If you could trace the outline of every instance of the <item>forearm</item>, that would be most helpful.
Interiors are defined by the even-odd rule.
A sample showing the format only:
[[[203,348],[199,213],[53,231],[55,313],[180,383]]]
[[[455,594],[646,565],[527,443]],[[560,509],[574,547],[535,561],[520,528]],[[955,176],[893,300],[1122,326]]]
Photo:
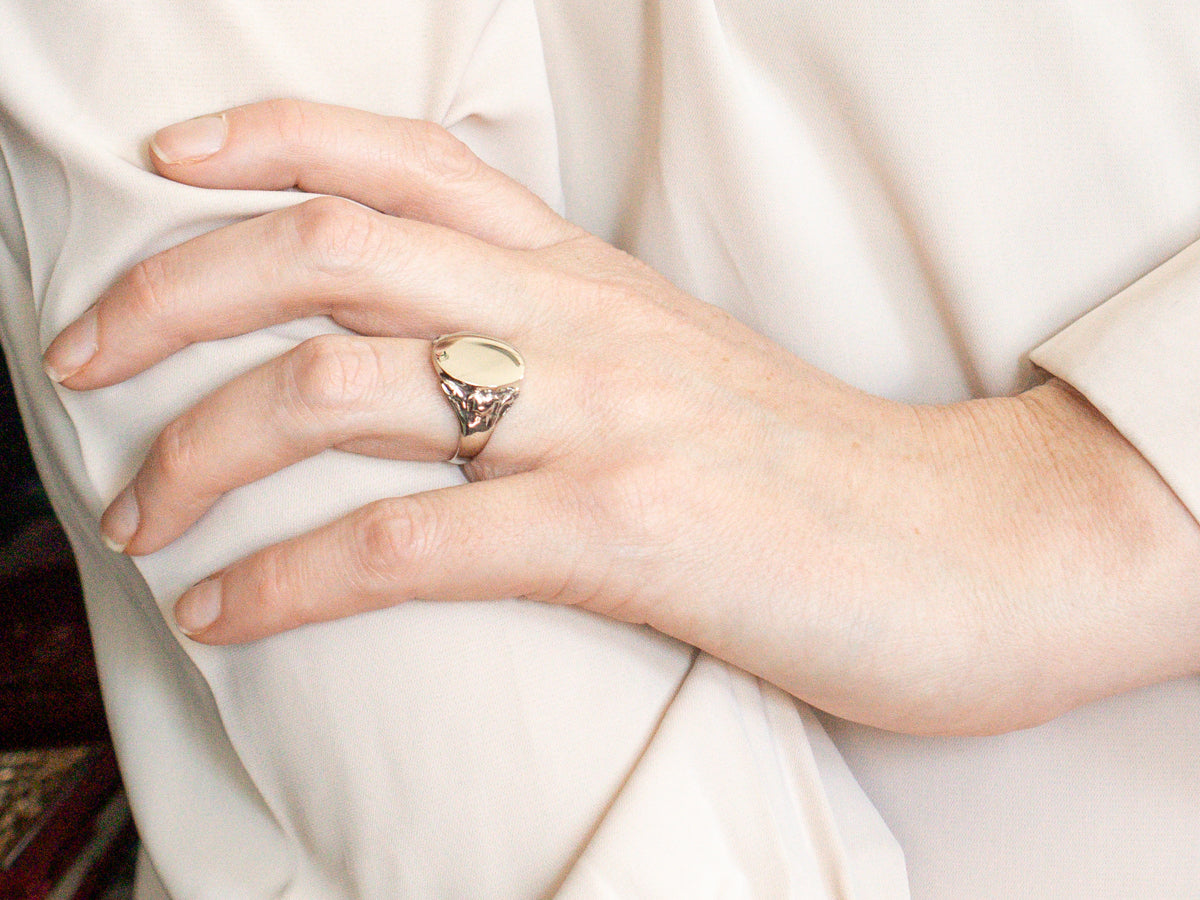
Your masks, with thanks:
[[[654,622],[838,715],[906,732],[989,733],[1033,725],[1093,700],[1196,671],[1200,657],[1200,526],[1150,465],[1085,399],[1061,381],[1053,380],[1018,396],[912,408],[845,391],[843,406],[803,442],[812,457],[768,494],[771,505],[789,509],[789,524],[774,532],[787,554],[765,553],[750,543],[730,548],[727,558],[754,558],[752,581],[741,568],[701,570],[715,601],[677,608],[665,603]]]
[[[944,434],[958,433],[941,465],[964,470],[957,484],[986,486],[974,509],[958,497],[943,513],[963,534],[974,535],[981,558],[993,561],[985,572],[1004,593],[984,592],[1002,605],[991,618],[1003,628],[980,632],[979,659],[1009,656],[1008,670],[1023,676],[991,685],[995,697],[1009,696],[1010,712],[994,724],[1001,729],[1042,721],[1090,700],[1197,671],[1200,658],[1200,526],[1150,464],[1088,401],[1059,379],[1013,398],[969,402],[932,413]]]

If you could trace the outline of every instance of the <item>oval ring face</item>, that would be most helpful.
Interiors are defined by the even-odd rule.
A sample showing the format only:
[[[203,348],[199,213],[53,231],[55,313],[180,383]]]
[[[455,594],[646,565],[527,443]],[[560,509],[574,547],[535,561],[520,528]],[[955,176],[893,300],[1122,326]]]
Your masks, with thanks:
[[[481,335],[463,332],[444,336],[433,343],[432,354],[434,364],[440,373],[467,385],[490,388],[506,387],[520,382],[524,374],[524,362],[518,351],[510,345],[502,341]]]

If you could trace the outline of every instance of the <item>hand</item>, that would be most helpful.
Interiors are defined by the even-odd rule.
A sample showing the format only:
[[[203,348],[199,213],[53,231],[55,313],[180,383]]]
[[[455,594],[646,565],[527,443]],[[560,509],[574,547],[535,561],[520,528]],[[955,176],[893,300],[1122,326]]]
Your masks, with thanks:
[[[817,707],[870,724],[912,731],[991,731],[1031,724],[1085,701],[1195,669],[1200,656],[1195,560],[1200,528],[1141,457],[1078,395],[1055,381],[1019,397],[920,409],[867,396],[810,367],[717,309],[684,294],[647,267],[571,225],[434,125],[306,104],[273,101],[202,120],[163,131],[153,147],[161,175],[201,187],[303,190],[330,195],[213,232],[140,263],[50,345],[46,366],[66,387],[87,391],[128,378],[191,342],[216,339],[302,316],[326,314],[357,334],[319,337],[226,385],[169,425],[101,523],[108,538],[131,554],[151,553],[181,535],[222,493],[326,448],[433,462],[453,455],[458,431],[429,363],[429,342],[440,334],[469,329],[510,341],[528,362],[523,393],[457,488],[381,501],[316,531],[250,556],[190,590],[177,604],[177,620],[197,641],[230,643],[415,598],[446,600],[522,596],[650,625],[768,679]]]

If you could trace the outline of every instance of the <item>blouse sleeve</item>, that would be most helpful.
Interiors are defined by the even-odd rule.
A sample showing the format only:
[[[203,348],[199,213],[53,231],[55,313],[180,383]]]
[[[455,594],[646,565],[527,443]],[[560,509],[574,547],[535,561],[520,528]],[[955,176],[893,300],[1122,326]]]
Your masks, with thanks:
[[[1030,356],[1034,363],[1078,389],[1153,465],[1192,513],[1200,519],[1200,465],[1196,456],[1200,446],[1200,240],[1185,249],[1039,346]]]

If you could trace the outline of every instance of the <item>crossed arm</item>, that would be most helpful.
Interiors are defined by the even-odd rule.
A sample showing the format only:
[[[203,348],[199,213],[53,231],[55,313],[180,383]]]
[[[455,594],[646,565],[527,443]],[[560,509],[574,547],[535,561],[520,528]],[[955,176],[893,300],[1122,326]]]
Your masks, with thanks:
[[[1029,725],[1099,697],[1196,671],[1200,660],[1200,526],[1149,464],[1076,391],[1055,380],[1017,396],[933,407],[908,406],[866,395],[831,378],[566,221],[433,125],[308,104],[276,102],[244,107],[160,132],[152,155],[161,176],[202,187],[309,191],[331,195],[209,233],[139,264],[50,345],[46,366],[68,388],[85,391],[122,381],[194,341],[213,340],[303,316],[328,314],[350,333],[319,337],[227,384],[170,425],[102,520],[109,541],[133,555],[153,552],[180,536],[221,494],[326,448],[430,462],[452,456],[458,431],[429,364],[429,341],[449,331],[481,331],[512,342],[528,362],[523,394],[468,472],[470,485],[383,501],[240,561],[191,589],[175,607],[180,624],[195,640],[225,644],[412,599],[484,599],[520,595],[647,624],[736,664],[835,714],[882,727],[919,732],[991,732]]]

